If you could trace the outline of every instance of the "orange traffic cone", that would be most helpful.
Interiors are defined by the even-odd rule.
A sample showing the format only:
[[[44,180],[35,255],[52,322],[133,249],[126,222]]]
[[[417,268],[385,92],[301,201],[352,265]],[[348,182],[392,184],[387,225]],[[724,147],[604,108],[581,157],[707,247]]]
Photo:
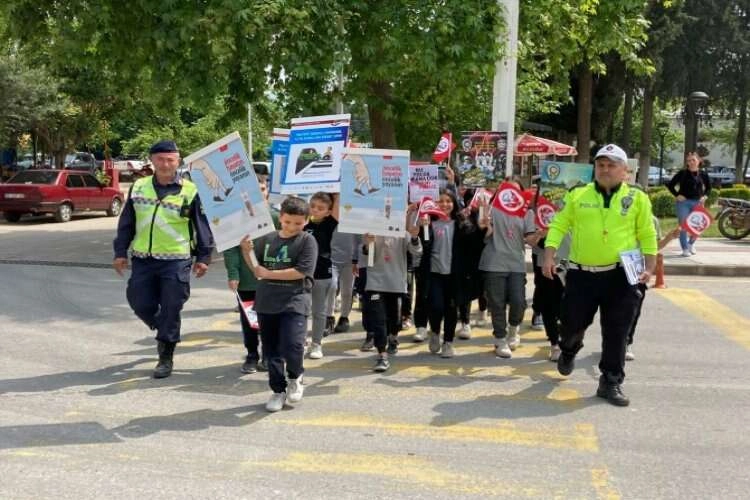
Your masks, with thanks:
[[[656,277],[655,288],[666,288],[664,277],[664,258],[662,254],[658,252],[657,257],[656,272]]]

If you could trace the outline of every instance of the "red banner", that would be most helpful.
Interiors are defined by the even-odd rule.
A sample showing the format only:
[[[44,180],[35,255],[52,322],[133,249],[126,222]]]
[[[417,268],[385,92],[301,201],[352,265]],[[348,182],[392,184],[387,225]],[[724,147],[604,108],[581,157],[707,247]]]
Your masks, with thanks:
[[[504,181],[498,188],[492,203],[493,207],[511,216],[524,217],[527,209],[527,204],[522,191],[512,184]]]
[[[471,210],[478,210],[482,201],[488,202],[492,199],[493,193],[489,190],[485,188],[477,188],[469,206]]]
[[[535,222],[538,227],[542,229],[547,229],[556,212],[556,206],[543,196],[539,196],[536,206],[535,215]]]
[[[711,224],[713,220],[711,216],[703,205],[696,205],[695,207],[681,225],[681,228],[688,232],[693,237],[699,237]]]

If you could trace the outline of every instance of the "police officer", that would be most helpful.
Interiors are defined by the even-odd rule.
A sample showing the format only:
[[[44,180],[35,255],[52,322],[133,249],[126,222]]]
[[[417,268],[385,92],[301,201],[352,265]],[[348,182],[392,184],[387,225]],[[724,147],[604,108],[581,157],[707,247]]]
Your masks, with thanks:
[[[154,144],[149,151],[155,175],[139,179],[133,184],[118,223],[117,237],[114,241],[114,270],[123,277],[128,261],[128,248],[132,252],[132,271],[127,287],[127,299],[135,314],[150,328],[157,331],[159,361],[153,374],[155,378],[166,378],[172,373],[174,347],[180,340],[180,313],[190,294],[190,273],[192,265],[195,276],[201,278],[207,271],[213,247],[213,239],[194,183],[177,175],[177,169],[180,163],[180,155],[175,142],[167,140]],[[192,255],[196,255],[196,263],[192,264]]]
[[[582,348],[585,330],[591,324],[598,309],[601,316],[602,350],[599,368],[601,373],[597,395],[618,406],[627,406],[629,401],[620,388],[624,378],[625,353],[628,335],[640,302],[640,291],[637,284],[629,284],[619,253],[640,248],[645,260],[645,267],[636,278],[639,283],[648,284],[656,265],[657,243],[649,198],[644,192],[623,182],[627,158],[626,153],[618,146],[610,144],[599,150],[595,157],[595,182],[572,190],[566,195],[564,207],[552,220],[546,240],[543,267],[543,275],[551,279],[555,271],[555,255],[565,235],[570,232],[572,237],[569,267],[566,277],[566,287],[562,301],[561,322],[561,354],[558,360],[558,372],[568,376],[573,370],[576,353]]]

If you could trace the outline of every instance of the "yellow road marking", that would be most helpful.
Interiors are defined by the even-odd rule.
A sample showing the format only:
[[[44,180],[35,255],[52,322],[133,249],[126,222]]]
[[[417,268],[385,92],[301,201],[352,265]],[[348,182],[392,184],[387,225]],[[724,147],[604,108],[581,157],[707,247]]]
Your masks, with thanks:
[[[471,426],[462,424],[441,426],[395,422],[372,418],[364,415],[338,414],[330,414],[322,417],[295,419],[276,418],[275,422],[304,427],[361,428],[380,431],[390,435],[424,438],[437,440],[509,444],[539,448],[560,449],[571,449],[579,451],[598,452],[599,448],[598,439],[592,424],[577,424],[573,431],[563,429],[525,430],[508,421],[500,422],[494,427]]]
[[[605,500],[618,500],[622,497],[619,492],[610,482],[608,469],[606,467],[591,469],[591,481],[597,495],[597,498]]]
[[[249,461],[245,463],[248,467],[267,467],[285,470],[294,470],[300,472],[363,475],[385,477],[423,488],[486,496],[519,496],[536,497],[542,495],[549,495],[550,491],[546,487],[542,490],[537,486],[526,486],[514,485],[512,481],[488,481],[478,477],[457,473],[439,467],[427,460],[419,457],[398,455],[337,453],[320,453],[294,452],[277,461]]]
[[[728,338],[750,351],[750,319],[740,314],[723,304],[715,300],[698,290],[690,289],[669,288],[657,290],[658,294],[666,298],[679,307],[690,313],[705,323],[716,327]]]

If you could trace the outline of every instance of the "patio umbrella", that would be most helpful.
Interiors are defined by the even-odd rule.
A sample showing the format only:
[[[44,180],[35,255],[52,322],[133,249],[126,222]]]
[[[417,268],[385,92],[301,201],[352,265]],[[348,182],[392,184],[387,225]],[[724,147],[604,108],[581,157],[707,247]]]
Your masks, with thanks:
[[[577,150],[573,147],[559,142],[544,138],[537,137],[529,134],[522,134],[516,139],[514,147],[514,156],[532,156],[530,155],[544,156],[554,155],[559,156],[573,156],[577,155]]]

